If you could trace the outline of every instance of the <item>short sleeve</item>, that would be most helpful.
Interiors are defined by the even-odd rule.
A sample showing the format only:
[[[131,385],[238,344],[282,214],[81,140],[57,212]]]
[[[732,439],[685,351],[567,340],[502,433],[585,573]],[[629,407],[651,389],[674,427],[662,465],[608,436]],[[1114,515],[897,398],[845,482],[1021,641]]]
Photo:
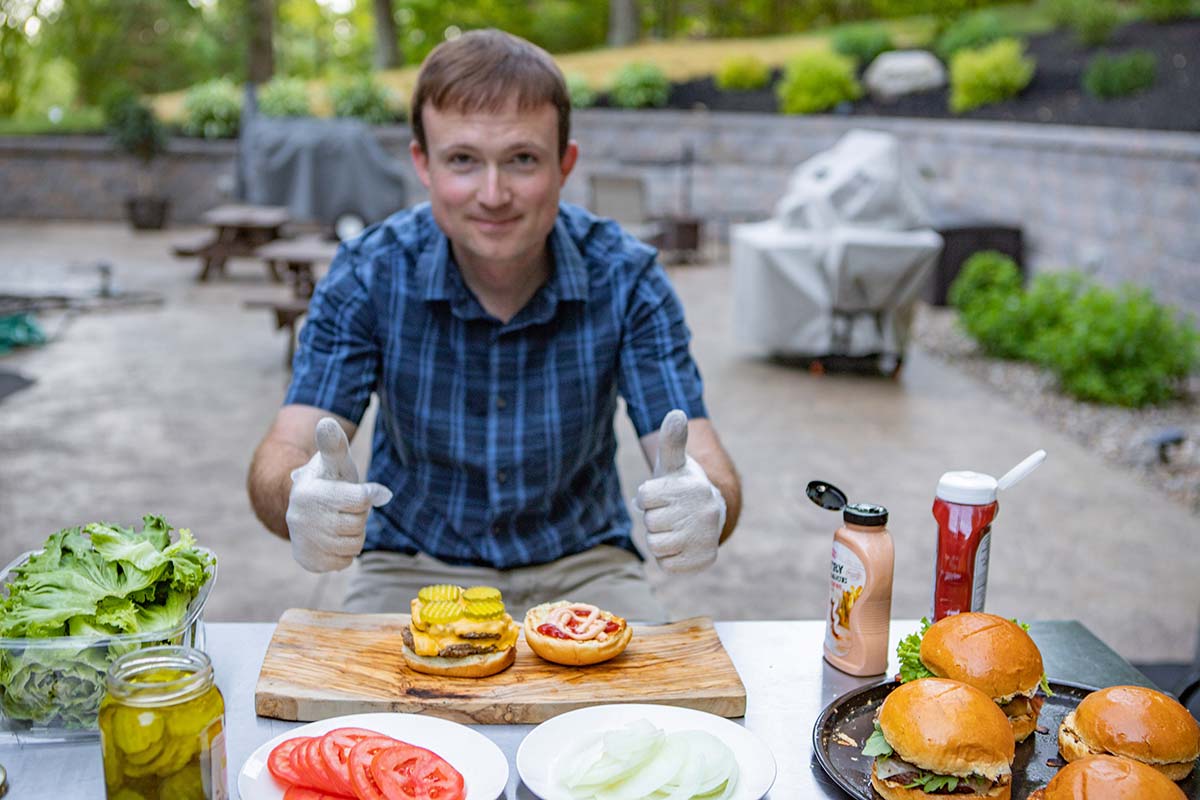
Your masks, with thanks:
[[[293,376],[284,404],[306,404],[330,411],[358,424],[364,414],[379,373],[381,356],[371,287],[373,270],[358,263],[356,257],[343,246],[339,250],[326,277],[319,283],[310,302],[307,319],[301,330],[298,348],[293,361]]]
[[[634,287],[626,312],[619,367],[619,391],[626,401],[629,416],[640,437],[658,430],[664,417],[673,409],[681,409],[691,418],[703,418],[708,416],[703,400],[702,380],[689,348],[691,335],[684,318],[682,305],[660,265],[655,261],[643,273]]]

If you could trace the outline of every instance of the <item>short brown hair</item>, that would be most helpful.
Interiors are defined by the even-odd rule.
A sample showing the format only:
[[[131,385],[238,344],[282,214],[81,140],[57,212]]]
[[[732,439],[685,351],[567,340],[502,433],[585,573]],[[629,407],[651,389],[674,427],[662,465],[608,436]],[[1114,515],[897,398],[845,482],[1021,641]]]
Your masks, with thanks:
[[[439,110],[452,110],[462,113],[481,111],[500,111],[515,95],[519,109],[530,110],[549,102],[557,109],[559,158],[565,154],[570,135],[570,99],[562,73],[546,51],[528,41],[496,29],[481,29],[467,32],[434,48],[422,64],[411,101],[411,125],[418,145],[427,153],[427,142],[421,112],[427,104]]]

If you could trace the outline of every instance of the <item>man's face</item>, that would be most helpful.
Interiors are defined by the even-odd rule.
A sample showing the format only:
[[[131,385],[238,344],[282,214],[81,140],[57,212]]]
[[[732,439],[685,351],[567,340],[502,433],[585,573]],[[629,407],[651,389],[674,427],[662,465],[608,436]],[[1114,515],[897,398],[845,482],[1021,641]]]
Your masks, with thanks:
[[[556,220],[560,191],[577,158],[577,147],[573,141],[560,161],[558,154],[558,124],[556,108],[548,103],[533,110],[518,110],[515,99],[501,112],[478,111],[465,114],[426,106],[422,111],[427,151],[413,141],[410,149],[419,178],[429,191],[434,218],[450,240],[456,260],[464,268],[493,274],[500,270],[541,269],[548,236]]]

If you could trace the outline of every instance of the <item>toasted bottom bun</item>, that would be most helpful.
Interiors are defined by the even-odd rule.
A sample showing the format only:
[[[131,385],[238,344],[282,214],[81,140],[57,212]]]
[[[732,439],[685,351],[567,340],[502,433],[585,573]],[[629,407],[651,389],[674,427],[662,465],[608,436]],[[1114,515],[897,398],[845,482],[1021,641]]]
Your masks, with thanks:
[[[1027,714],[1014,717],[1009,717],[1009,722],[1012,727],[1014,736],[1014,740],[1018,743],[1023,741],[1031,735],[1037,728],[1038,715],[1034,714]]]
[[[479,654],[453,658],[436,656],[420,656],[406,646],[402,646],[402,656],[409,667],[415,671],[427,674],[452,677],[464,677],[475,678],[484,677],[498,673],[512,665],[515,660],[515,648],[511,647],[494,653]]]
[[[978,793],[932,794],[925,792],[919,788],[905,788],[904,784],[878,779],[873,764],[871,775],[871,786],[886,800],[932,800],[938,798],[953,798],[953,800],[978,800],[984,798],[988,800],[1011,800],[1011,783],[995,787],[986,793]]]
[[[632,628],[626,623],[618,634],[610,637],[604,643],[594,640],[582,641],[555,638],[537,632],[533,609],[526,617],[524,627],[526,641],[532,650],[543,659],[559,664],[577,666],[596,664],[615,657],[625,650],[632,637]]]
[[[1074,720],[1074,711],[1064,719],[1059,729],[1058,738],[1059,750],[1066,760],[1070,762],[1092,755],[1107,755],[1104,750],[1094,750],[1085,743],[1074,728],[1070,727]],[[1195,761],[1162,763],[1153,763],[1143,761],[1126,756],[1119,756],[1150,766],[1176,782],[1185,779],[1192,771],[1195,765]]]

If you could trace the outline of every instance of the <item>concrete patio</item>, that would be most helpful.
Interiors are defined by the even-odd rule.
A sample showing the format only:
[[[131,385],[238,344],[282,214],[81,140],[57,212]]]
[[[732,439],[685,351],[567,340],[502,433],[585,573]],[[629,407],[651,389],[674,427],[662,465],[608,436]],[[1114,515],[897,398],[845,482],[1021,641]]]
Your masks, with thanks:
[[[1028,620],[1078,618],[1127,658],[1140,662],[1193,660],[1200,607],[1200,553],[1195,516],[1054,431],[1041,427],[1017,407],[919,350],[911,349],[899,380],[810,373],[766,361],[733,340],[729,265],[718,263],[670,270],[686,306],[713,419],[743,476],[746,507],[738,530],[711,571],[689,578],[654,577],[676,616],[707,615],[722,619],[820,618],[826,605],[831,534],[838,518],[813,506],[804,496],[805,483],[817,477],[834,482],[856,499],[887,505],[897,551],[894,617],[919,617],[929,610],[934,542],[930,503],[941,472],[968,468],[998,474],[1040,446],[1050,454],[1040,471],[1004,496],[994,531],[987,610]],[[169,257],[169,242],[183,231],[136,235],[120,224],[44,223],[0,222],[0,291],[93,291],[97,284],[95,260],[112,262],[118,290],[157,291],[166,299],[162,306],[41,317],[51,343],[0,357],[0,367],[37,380],[0,404],[0,562],[5,563],[58,528],[100,519],[127,524],[152,511],[193,532],[219,555],[219,578],[206,615],[213,620],[274,620],[289,606],[337,608],[345,575],[308,575],[291,560],[288,545],[261,529],[250,509],[243,484],[249,459],[285,392],[284,341],[266,312],[243,309],[243,300],[279,295],[256,261],[233,262],[229,281],[195,284],[196,264]],[[628,496],[647,473],[629,422],[619,419],[620,463]],[[361,434],[353,446],[362,464],[368,442]]]

